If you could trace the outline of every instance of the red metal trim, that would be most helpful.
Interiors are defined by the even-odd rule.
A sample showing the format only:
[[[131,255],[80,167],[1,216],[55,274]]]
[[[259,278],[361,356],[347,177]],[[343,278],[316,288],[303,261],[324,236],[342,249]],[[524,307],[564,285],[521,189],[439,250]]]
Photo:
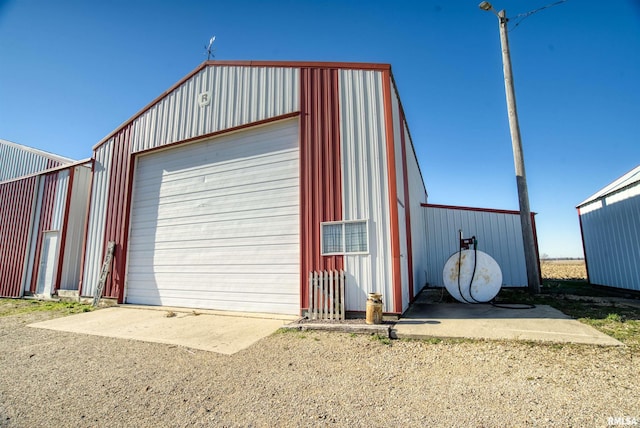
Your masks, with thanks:
[[[343,69],[382,70],[390,72],[391,68],[390,64],[339,62],[319,62],[287,61],[280,62],[276,61],[224,61],[205,61],[147,105],[92,147],[94,151],[126,127],[130,125],[138,118],[173,91],[206,67],[211,66],[232,66],[255,67],[303,68],[328,69],[338,70]]]
[[[124,204],[127,197],[126,192],[128,188],[130,153],[131,140],[130,136],[131,126],[125,128],[115,137],[110,174],[109,188],[106,209],[102,259],[104,258],[108,241],[116,241],[113,257],[113,267],[104,288],[103,297],[118,298],[120,294],[120,288],[124,286],[124,255],[122,249],[122,244],[127,233],[124,229]]]
[[[265,61],[243,60],[211,60],[202,63],[207,66],[233,66],[256,67],[269,67],[292,68],[334,69],[347,69],[366,70],[391,71],[391,65],[386,63],[370,63],[348,62],[333,62],[311,61]]]
[[[321,256],[320,222],[342,220],[342,183],[339,109],[338,70],[332,69],[302,68],[300,82],[301,86],[300,148],[300,310],[308,308],[308,274],[315,270],[341,270],[345,267],[343,255]]]
[[[73,183],[75,171],[75,166],[69,169],[67,192],[65,203],[63,219],[60,234],[60,243],[57,256],[57,269],[55,279],[52,290],[53,293],[59,289],[62,276],[64,261],[64,253],[66,245],[66,240],[70,207],[72,195]]]
[[[390,71],[383,71],[383,91],[386,140],[387,173],[388,177],[389,208],[390,216],[390,232],[392,263],[392,281],[394,304],[394,311],[399,313],[402,312],[402,291],[399,232],[397,190],[393,122]]]
[[[25,270],[25,262],[28,257],[29,235],[34,207],[34,192],[37,192],[37,178],[33,176],[26,179],[0,184],[0,261],[0,297],[18,298],[22,296],[23,277]]]
[[[137,165],[135,160],[136,154],[130,154],[129,159],[129,165],[126,197],[124,214],[125,213],[122,242],[122,268],[123,286],[119,288],[118,299],[118,303],[120,304],[124,303],[124,297],[125,289],[124,278],[126,278],[128,250],[128,242],[130,225],[132,196],[133,190],[133,185],[136,166]]]
[[[296,117],[300,115],[299,111],[289,113],[245,124],[240,125],[230,128],[209,133],[164,145],[158,147],[154,147],[136,152],[135,153],[136,155],[140,155],[162,150],[176,146],[199,141],[243,130],[248,128],[252,128],[263,125]]]
[[[400,125],[402,164],[403,168],[404,196],[405,226],[406,232],[407,254],[408,276],[409,300],[411,301],[414,296],[413,259],[412,242],[410,193],[409,189],[407,163],[407,155],[404,128],[405,118],[401,108],[400,111]]]
[[[90,214],[91,200],[93,196],[93,180],[95,169],[95,159],[91,159],[91,172],[89,182],[89,194],[85,211],[86,215],[85,222],[85,227],[83,240],[82,249],[79,280],[78,287],[78,295],[82,296],[84,269],[86,258],[86,249],[88,238],[89,227],[90,219]]]
[[[436,208],[449,209],[453,209],[470,211],[483,212],[493,213],[508,214],[518,215],[521,213],[516,210],[509,210],[499,209],[485,208],[473,207],[461,206],[445,205],[425,203],[421,203],[422,207]],[[533,212],[530,214],[538,214]]]
[[[585,243],[583,226],[582,221],[582,215],[580,211],[580,207],[577,208],[581,237],[582,242],[583,252],[585,263],[585,267],[587,275],[587,283],[592,284],[590,280],[589,273],[587,255]]]

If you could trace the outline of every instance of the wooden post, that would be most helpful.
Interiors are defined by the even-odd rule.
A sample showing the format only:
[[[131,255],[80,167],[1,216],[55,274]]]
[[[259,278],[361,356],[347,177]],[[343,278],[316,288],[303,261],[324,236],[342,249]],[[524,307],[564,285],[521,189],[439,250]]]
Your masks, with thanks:
[[[502,52],[506,99],[514,160],[520,211],[520,215],[529,291],[535,294],[540,293],[540,280],[534,239],[532,227],[528,193],[519,124],[516,105],[514,85],[512,71],[508,38],[507,20],[505,10],[501,10],[498,14]]]

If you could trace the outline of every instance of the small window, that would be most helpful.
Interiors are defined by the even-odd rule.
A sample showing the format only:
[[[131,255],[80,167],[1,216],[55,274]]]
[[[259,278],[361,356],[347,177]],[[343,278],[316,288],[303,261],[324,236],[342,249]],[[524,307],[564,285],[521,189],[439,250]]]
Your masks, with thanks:
[[[332,222],[321,223],[322,248],[321,249],[322,255],[343,254],[358,254],[368,253],[368,232],[366,220],[356,220],[358,221]]]

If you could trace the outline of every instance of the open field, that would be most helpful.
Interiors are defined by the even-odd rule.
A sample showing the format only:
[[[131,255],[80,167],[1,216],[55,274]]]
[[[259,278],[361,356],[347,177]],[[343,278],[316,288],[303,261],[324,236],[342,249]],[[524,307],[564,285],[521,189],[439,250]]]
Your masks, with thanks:
[[[566,259],[562,260],[541,260],[541,273],[543,279],[559,279],[563,280],[574,279],[586,279],[587,277],[586,268],[584,260],[571,260]]]

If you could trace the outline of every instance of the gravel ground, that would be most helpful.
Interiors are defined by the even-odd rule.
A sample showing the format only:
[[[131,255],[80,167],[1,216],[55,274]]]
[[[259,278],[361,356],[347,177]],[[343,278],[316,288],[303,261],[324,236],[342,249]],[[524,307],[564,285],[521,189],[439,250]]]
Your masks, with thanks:
[[[277,333],[232,356],[166,345],[82,335],[30,328],[26,324],[53,316],[49,312],[0,317],[0,426],[17,427],[78,427],[297,426],[393,427],[400,426],[510,427],[533,426],[607,427],[609,417],[640,418],[640,357],[627,348],[545,345],[510,342],[443,341],[436,343],[417,341],[392,341],[390,346],[374,337],[320,332]]]

